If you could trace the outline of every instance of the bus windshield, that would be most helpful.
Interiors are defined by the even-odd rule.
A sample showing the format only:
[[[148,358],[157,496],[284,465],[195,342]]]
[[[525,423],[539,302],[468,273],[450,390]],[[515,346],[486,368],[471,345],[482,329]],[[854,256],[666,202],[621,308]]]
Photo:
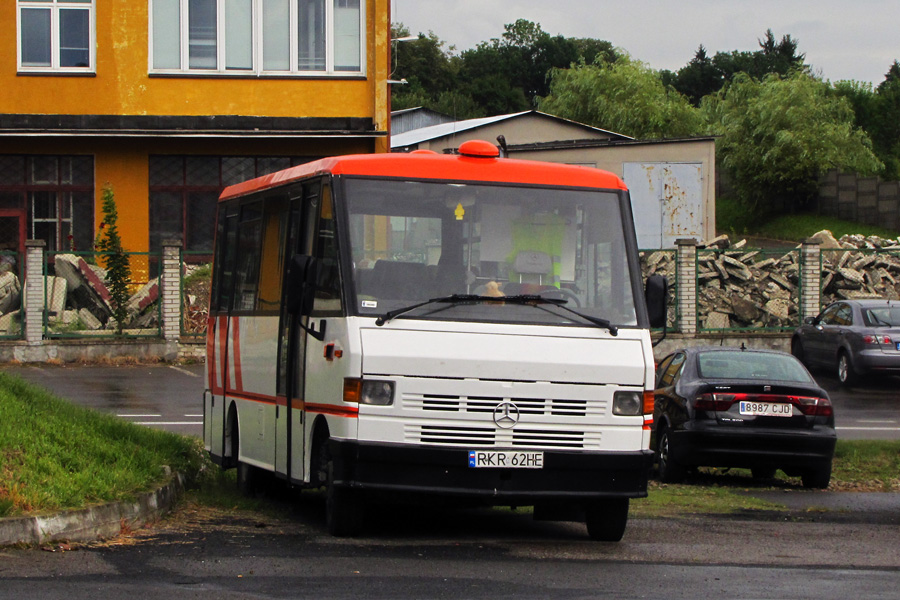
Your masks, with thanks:
[[[613,191],[532,187],[491,184],[348,178],[343,180],[343,196],[348,212],[352,273],[348,279],[353,315],[377,316],[432,299],[458,294],[495,297],[535,295],[565,301],[565,306],[619,326],[637,326],[634,292],[637,275],[630,271],[620,195]],[[430,303],[404,313],[402,318],[587,326],[591,324],[551,303],[474,302]]]

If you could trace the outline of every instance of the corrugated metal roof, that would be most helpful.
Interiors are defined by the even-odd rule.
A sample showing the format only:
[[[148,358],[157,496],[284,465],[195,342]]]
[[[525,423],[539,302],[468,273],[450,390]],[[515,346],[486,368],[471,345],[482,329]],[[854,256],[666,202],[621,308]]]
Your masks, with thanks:
[[[394,148],[415,145],[430,140],[447,136],[456,133],[503,121],[530,112],[530,110],[518,113],[480,118],[435,125],[409,131],[391,137],[391,147]]]
[[[416,145],[431,140],[470,130],[530,114],[579,126],[585,129],[607,134],[616,139],[629,140],[634,138],[617,133],[573,121],[538,111],[532,110],[521,112],[440,124],[409,131],[392,136],[391,141],[391,148],[402,148]]]

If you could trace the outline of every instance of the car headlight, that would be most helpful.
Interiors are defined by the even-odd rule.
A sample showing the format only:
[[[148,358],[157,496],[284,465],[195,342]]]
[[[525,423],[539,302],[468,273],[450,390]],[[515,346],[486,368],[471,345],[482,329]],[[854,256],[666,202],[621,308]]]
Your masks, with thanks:
[[[344,382],[344,401],[370,405],[385,406],[392,405],[394,394],[394,382],[381,380],[367,380],[351,378],[347,378]]]
[[[642,392],[634,391],[618,391],[614,393],[613,402],[613,414],[621,416],[641,416],[644,412],[644,398]]]

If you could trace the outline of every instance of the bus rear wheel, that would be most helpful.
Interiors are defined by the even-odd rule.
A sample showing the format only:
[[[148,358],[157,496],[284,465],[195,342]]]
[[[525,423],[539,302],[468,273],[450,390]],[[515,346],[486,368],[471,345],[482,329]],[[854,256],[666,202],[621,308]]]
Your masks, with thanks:
[[[238,491],[245,496],[254,496],[258,489],[259,475],[259,470],[255,467],[239,460],[240,452],[239,428],[237,423],[237,419],[233,419],[231,437],[232,451],[231,449],[232,460],[236,467],[236,480]]]
[[[586,507],[586,524],[589,537],[595,541],[617,542],[621,540],[626,529],[629,507],[629,498],[609,498],[594,501]]]
[[[327,470],[328,474],[326,488],[326,524],[329,534],[338,537],[355,537],[361,532],[364,521],[364,506],[361,500],[360,494],[348,488],[334,485],[334,462],[329,458]]]

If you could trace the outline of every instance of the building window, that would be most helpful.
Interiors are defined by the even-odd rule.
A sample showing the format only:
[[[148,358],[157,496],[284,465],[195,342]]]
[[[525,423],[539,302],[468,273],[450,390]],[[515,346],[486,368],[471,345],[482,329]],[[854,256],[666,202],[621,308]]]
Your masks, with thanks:
[[[150,177],[149,204],[150,204],[150,252],[160,251],[163,239],[182,239],[186,250],[197,252],[212,252],[213,246],[217,200],[222,190],[230,185],[287,168],[311,159],[296,157],[279,157],[151,156],[149,161]]]
[[[151,72],[189,72],[193,74],[268,75],[294,75],[363,74],[365,0],[151,0]]]
[[[93,72],[95,60],[95,21],[94,0],[17,0],[18,48],[18,68],[20,72]]]
[[[93,249],[94,190],[93,181],[93,158],[89,156],[43,156],[1,155],[0,160],[0,209],[5,217],[22,219],[26,238],[45,240],[47,250],[52,252],[89,251]],[[21,247],[24,241],[20,239],[0,239],[0,245],[5,246],[12,244]],[[8,228],[11,236],[19,228]]]

